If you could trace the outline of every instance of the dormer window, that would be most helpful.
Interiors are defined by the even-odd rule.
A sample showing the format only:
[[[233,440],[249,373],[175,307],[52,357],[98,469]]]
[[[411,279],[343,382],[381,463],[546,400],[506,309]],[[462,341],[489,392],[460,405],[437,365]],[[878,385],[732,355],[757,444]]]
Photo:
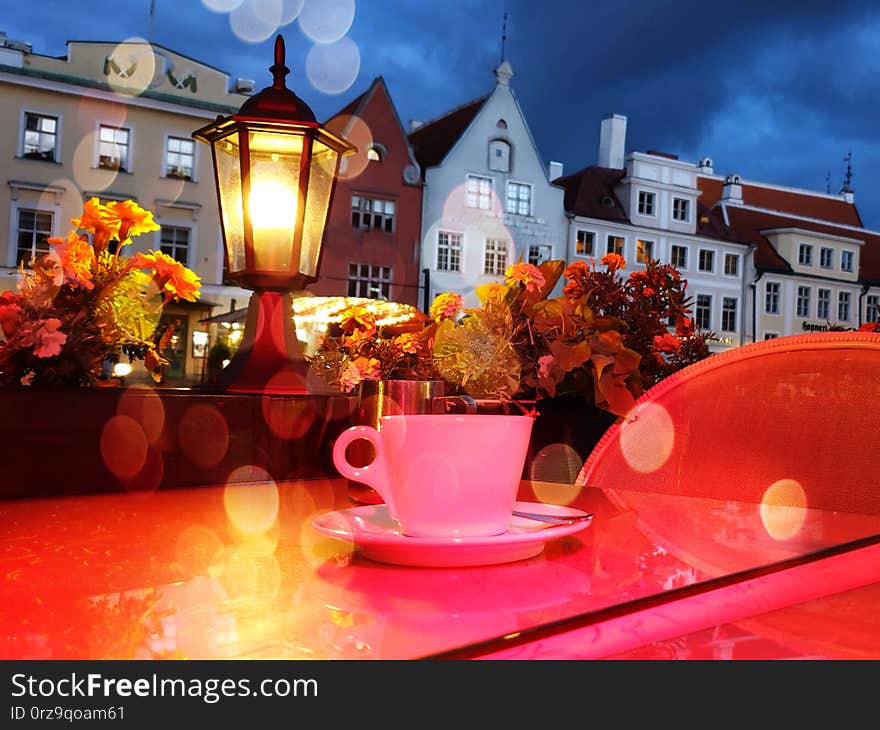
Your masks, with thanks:
[[[488,157],[488,167],[490,171],[505,172],[510,172],[511,147],[505,140],[497,139],[489,142]]]
[[[638,214],[646,216],[654,216],[655,212],[655,195],[653,192],[643,191],[639,191],[638,196]]]
[[[499,119],[497,122],[496,127],[500,130],[506,130],[508,127],[506,121],[503,119]]]
[[[367,150],[367,159],[370,161],[376,161],[380,162],[386,157],[386,148],[382,145],[378,143],[372,143]]]

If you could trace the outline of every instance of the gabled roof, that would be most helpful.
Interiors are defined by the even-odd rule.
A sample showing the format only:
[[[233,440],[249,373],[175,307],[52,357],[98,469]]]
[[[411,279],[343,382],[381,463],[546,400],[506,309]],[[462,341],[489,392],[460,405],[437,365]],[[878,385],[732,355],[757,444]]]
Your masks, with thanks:
[[[422,170],[435,166],[441,163],[455,143],[462,135],[483,106],[490,94],[486,94],[472,101],[458,107],[433,120],[425,123],[416,129],[409,133],[408,137],[413,147],[416,158]]]

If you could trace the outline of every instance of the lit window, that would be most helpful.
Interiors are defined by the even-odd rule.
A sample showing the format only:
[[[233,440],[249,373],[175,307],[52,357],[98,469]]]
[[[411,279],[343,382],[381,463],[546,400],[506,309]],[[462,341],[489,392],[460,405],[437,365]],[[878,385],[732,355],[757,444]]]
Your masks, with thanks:
[[[831,290],[827,289],[818,289],[817,296],[817,319],[829,321],[830,316],[830,312]]]
[[[688,199],[678,198],[673,198],[673,219],[680,222],[688,222],[690,219],[690,202]]]
[[[165,176],[189,180],[193,180],[195,147],[194,140],[176,137],[168,137],[167,141],[165,162],[166,168]]]
[[[551,247],[548,245],[533,245],[529,245],[528,262],[533,265],[537,266],[542,263],[550,259],[551,251]]]
[[[734,254],[726,253],[724,259],[724,274],[730,276],[737,276],[739,272],[739,256]]]
[[[777,282],[766,282],[765,287],[765,313],[770,314],[779,314],[780,308],[780,284]]]
[[[99,126],[99,148],[98,167],[126,172],[130,170],[129,159],[129,141],[130,133],[128,129],[103,125]]]
[[[670,257],[670,262],[674,267],[682,269],[687,268],[687,255],[688,251],[687,247],[680,245],[674,245],[671,246]]]
[[[623,256],[625,238],[623,237],[610,234],[607,239],[606,253],[614,253]]]
[[[723,297],[722,301],[721,324],[721,330],[725,332],[736,332],[737,299],[730,297]]]
[[[390,233],[394,231],[395,201],[375,199],[352,195],[352,203],[351,222],[353,228],[368,230],[373,229]]]
[[[841,270],[847,272],[852,272],[853,268],[854,254],[850,251],[841,251]]]
[[[189,257],[190,233],[190,229],[185,227],[162,225],[160,235],[161,247],[161,251],[184,265],[188,265]]]
[[[362,263],[349,263],[348,287],[347,291],[348,297],[360,297],[383,300],[389,300],[392,275],[391,267],[374,265]]]
[[[367,152],[367,159],[371,161],[382,161],[382,155],[379,149],[375,146],[371,146]]]
[[[22,156],[26,158],[57,162],[58,118],[41,114],[25,112]]]
[[[699,253],[698,270],[705,272],[714,272],[714,252],[710,250],[701,249]]]
[[[799,286],[797,290],[797,298],[796,307],[797,317],[806,318],[810,316],[810,307],[811,291],[809,287],[805,286]]]
[[[467,206],[471,208],[476,208],[488,211],[491,207],[492,179],[473,175],[468,175],[467,180]]]
[[[531,211],[531,185],[509,182],[507,186],[507,197],[506,210],[508,213],[522,215],[530,215]]]
[[[849,292],[842,292],[844,291],[838,293],[838,321],[848,322],[850,319],[850,306],[851,296]]]
[[[646,264],[653,258],[654,242],[655,241],[638,239],[637,241],[636,258],[638,262]]]
[[[704,294],[699,294],[696,296],[695,313],[695,323],[700,329],[707,330],[711,329],[711,316],[712,296]]]
[[[656,197],[654,193],[645,191],[639,191],[638,196],[638,213],[641,215],[650,216],[654,216],[655,212],[655,201]]]
[[[438,233],[437,270],[452,271],[461,271],[461,259],[462,237],[461,233],[456,233],[441,231]]]
[[[594,256],[595,233],[591,231],[581,230],[577,230],[576,237],[576,245],[575,254],[581,256]]]
[[[501,239],[486,239],[484,261],[484,274],[493,275],[503,275],[507,267],[509,244],[507,240]]]
[[[41,255],[49,252],[50,247],[47,239],[52,235],[53,213],[32,209],[18,208],[16,236],[17,245],[15,267],[24,262],[26,266],[31,261]]]

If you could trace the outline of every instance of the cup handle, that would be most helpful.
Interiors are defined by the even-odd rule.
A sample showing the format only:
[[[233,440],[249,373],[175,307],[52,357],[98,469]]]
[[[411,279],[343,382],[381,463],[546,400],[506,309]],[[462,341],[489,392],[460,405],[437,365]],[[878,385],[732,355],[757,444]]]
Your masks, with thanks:
[[[396,509],[391,498],[391,492],[387,469],[387,465],[382,447],[381,437],[378,431],[372,427],[358,424],[342,432],[334,443],[332,453],[334,465],[341,475],[349,479],[361,482],[373,488],[384,500],[392,518],[396,519]],[[372,462],[366,466],[356,467],[349,463],[346,457],[346,449],[353,441],[364,439],[370,442],[374,448],[375,456]]]

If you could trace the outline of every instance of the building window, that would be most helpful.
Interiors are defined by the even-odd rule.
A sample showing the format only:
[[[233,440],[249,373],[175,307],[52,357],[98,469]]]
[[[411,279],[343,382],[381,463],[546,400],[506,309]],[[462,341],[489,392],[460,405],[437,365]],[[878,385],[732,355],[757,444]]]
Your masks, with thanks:
[[[130,133],[128,129],[104,125],[100,125],[99,134],[98,167],[125,172],[130,171],[129,154],[129,143]]]
[[[641,263],[647,264],[653,257],[654,245],[654,241],[637,239],[636,260]]]
[[[551,253],[551,247],[548,245],[536,245],[534,244],[529,246],[528,257],[528,262],[533,265],[537,266],[546,261],[549,260]]]
[[[735,254],[726,253],[724,257],[724,274],[730,276],[738,276],[739,272],[739,256]]]
[[[488,155],[489,153],[488,168],[489,170],[501,172],[510,172],[511,147],[505,140],[492,140],[489,144]]]
[[[594,256],[595,233],[591,231],[581,230],[577,230],[576,237],[576,247],[575,254],[581,256]]]
[[[725,332],[736,332],[736,327],[737,305],[738,303],[736,298],[728,297],[723,297],[722,301],[721,324],[721,330]]]
[[[467,196],[467,206],[471,208],[476,208],[488,211],[491,207],[492,179],[473,175],[468,175],[466,188]]]
[[[670,262],[672,266],[681,269],[685,269],[687,266],[687,258],[688,250],[686,246],[672,244],[670,252]]]
[[[695,323],[700,329],[707,330],[711,329],[711,314],[712,296],[704,294],[696,294],[695,315]]]
[[[848,322],[850,319],[850,293],[841,291],[838,295],[838,321]]]
[[[638,196],[638,212],[640,215],[651,216],[655,216],[655,203],[656,197],[654,193],[645,191],[639,191]]]
[[[807,266],[812,266],[813,252],[813,246],[809,244],[800,244],[798,251],[798,261],[800,265]]]
[[[194,157],[195,153],[194,140],[169,136],[166,143],[165,172],[166,177],[179,178],[192,181],[194,170]]]
[[[853,272],[853,265],[854,257],[853,252],[849,251],[841,251],[841,270],[847,272]]]
[[[372,229],[381,230],[390,233],[394,231],[395,201],[374,199],[353,195],[351,199],[352,210],[351,215],[352,228],[368,230]]]
[[[827,289],[818,289],[817,294],[817,318],[821,320],[829,320],[830,316],[830,310],[831,290]]]
[[[23,262],[26,266],[34,259],[41,255],[49,252],[50,247],[47,240],[52,235],[53,219],[53,213],[32,209],[18,208],[16,236],[17,246],[15,266],[19,266]]]
[[[440,231],[438,235],[437,269],[445,271],[453,271],[457,272],[461,270],[461,260],[462,234]]]
[[[770,314],[779,314],[780,310],[780,284],[777,282],[766,282],[765,287],[765,313]]]
[[[607,238],[607,242],[606,253],[614,253],[623,256],[625,238],[621,236],[617,236],[610,233]]]
[[[866,298],[866,303],[865,322],[877,322],[880,315],[877,308],[880,307],[880,296],[876,295],[868,295]]]
[[[507,200],[506,209],[508,213],[522,215],[530,215],[531,211],[531,186],[527,184],[509,182],[507,188]]]
[[[183,264],[188,266],[189,256],[190,234],[190,229],[185,227],[162,225],[160,235],[161,247],[161,251]]]
[[[714,251],[702,249],[699,251],[698,268],[699,270],[705,272],[714,272]]]
[[[389,300],[392,275],[391,267],[357,263],[349,263],[348,286],[348,297],[359,297],[384,300]]]
[[[37,113],[25,112],[22,156],[26,158],[57,162],[58,122],[58,118]]]
[[[484,257],[484,274],[502,276],[507,268],[509,242],[504,239],[486,239]]]
[[[688,199],[678,198],[673,198],[673,219],[680,222],[688,222],[690,219],[690,202]]]
[[[822,268],[831,269],[833,266],[833,249],[824,247],[820,249],[820,267]]]
[[[809,287],[805,286],[799,286],[797,290],[797,295],[796,312],[798,317],[805,318],[810,317],[810,303],[811,291]]]
[[[764,340],[776,339],[779,335],[776,333],[766,332],[764,335]]]

